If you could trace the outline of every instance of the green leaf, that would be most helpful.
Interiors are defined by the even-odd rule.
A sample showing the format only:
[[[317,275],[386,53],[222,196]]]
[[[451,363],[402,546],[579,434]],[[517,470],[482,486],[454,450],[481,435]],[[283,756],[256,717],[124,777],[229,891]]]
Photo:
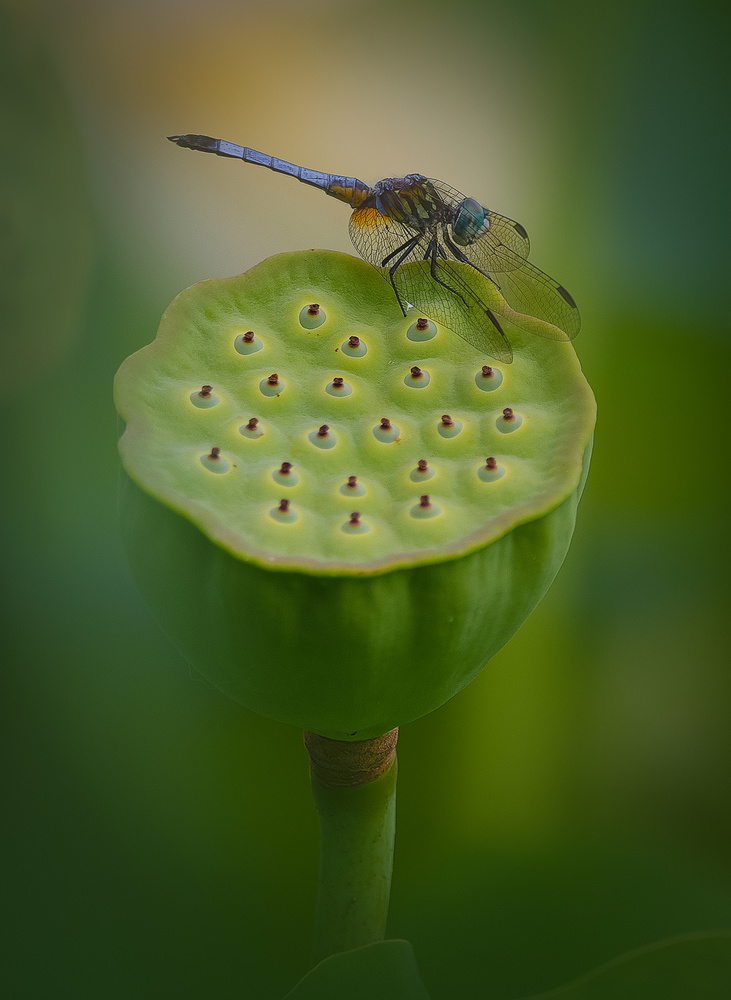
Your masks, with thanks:
[[[627,953],[569,984],[524,1000],[639,1000],[727,1000],[731,995],[731,931],[718,933],[693,935],[661,942]]]
[[[286,1000],[355,1000],[430,1000],[421,979],[411,943],[403,940],[388,940],[331,956],[320,963],[303,978],[287,996]]]

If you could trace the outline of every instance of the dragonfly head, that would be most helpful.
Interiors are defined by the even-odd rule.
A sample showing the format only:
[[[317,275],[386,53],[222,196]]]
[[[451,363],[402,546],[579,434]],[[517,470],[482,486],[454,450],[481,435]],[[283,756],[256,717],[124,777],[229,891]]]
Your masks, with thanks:
[[[464,246],[471,244],[474,240],[483,235],[489,228],[489,222],[485,209],[475,200],[471,198],[464,198],[456,207],[454,220],[452,224],[454,241],[458,244]]]

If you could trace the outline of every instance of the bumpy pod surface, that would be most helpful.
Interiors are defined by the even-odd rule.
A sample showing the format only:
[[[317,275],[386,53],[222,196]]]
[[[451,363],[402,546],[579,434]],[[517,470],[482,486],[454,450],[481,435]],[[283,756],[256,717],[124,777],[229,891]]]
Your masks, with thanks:
[[[388,286],[371,266],[341,253],[310,251],[272,257],[239,277],[203,282],[181,293],[165,312],[156,341],[125,361],[115,383],[116,404],[126,426],[119,445],[126,474],[123,524],[133,570],[149,603],[182,651],[216,686],[252,710],[336,739],[367,739],[433,711],[466,685],[522,623],[549,587],[568,549],[588,463],[595,416],[595,402],[571,346],[525,334],[512,336],[515,363],[497,368],[450,332],[411,313],[404,319]]]

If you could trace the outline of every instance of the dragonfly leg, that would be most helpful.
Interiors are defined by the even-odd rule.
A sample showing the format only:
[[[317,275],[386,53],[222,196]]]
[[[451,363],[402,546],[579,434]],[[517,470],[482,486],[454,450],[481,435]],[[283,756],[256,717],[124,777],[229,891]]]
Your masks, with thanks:
[[[392,259],[403,251],[406,251],[405,256],[413,249],[421,238],[418,234],[400,246],[394,251],[382,260],[381,265],[384,268],[388,263]],[[400,259],[401,262],[403,260],[403,256]]]
[[[447,254],[436,239],[430,245],[428,252],[431,258],[431,275],[439,284],[458,295],[468,305],[463,296],[437,277],[436,273],[437,255],[443,259],[448,260]],[[477,299],[484,312],[501,336],[505,339],[505,334],[499,322],[492,311]],[[474,267],[459,249],[453,245],[447,234],[443,233],[445,242],[450,250],[462,262]],[[478,268],[473,268],[480,273],[485,274]],[[484,275],[489,278],[489,275]]]
[[[427,254],[424,259],[430,259],[430,273],[432,278],[440,285],[457,296],[463,301],[465,305],[470,307],[463,295],[456,289],[452,287],[445,282],[437,275],[436,268],[440,251],[437,238],[435,237],[430,244],[428,248]]]
[[[395,284],[394,277],[395,272],[401,264],[412,251],[422,236],[418,235],[408,241],[387,257],[381,262],[383,267],[398,254],[400,254],[396,260],[389,269],[389,279],[400,307],[404,316],[408,315]]]
[[[474,265],[464,254],[459,248],[455,246],[445,231],[443,231],[442,235],[446,244],[450,251],[459,261],[467,264],[489,279],[499,290],[500,286],[495,282],[493,278]],[[483,304],[484,311],[488,318],[503,338],[505,338],[505,334],[499,322],[493,312]]]
[[[479,268],[465,255],[463,251],[454,244],[445,230],[443,230],[442,237],[450,251],[458,261],[469,265],[491,281],[500,290],[499,284],[488,274]]]

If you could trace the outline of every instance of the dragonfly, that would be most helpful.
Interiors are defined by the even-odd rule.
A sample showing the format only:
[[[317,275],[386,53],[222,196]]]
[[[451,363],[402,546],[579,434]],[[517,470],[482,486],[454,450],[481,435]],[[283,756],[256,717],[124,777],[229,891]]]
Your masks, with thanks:
[[[356,251],[389,281],[404,316],[412,305],[483,353],[504,363],[512,362],[513,353],[505,328],[515,328],[557,341],[571,340],[579,333],[581,319],[577,305],[565,287],[527,261],[531,245],[524,226],[490,209],[441,181],[417,173],[387,178],[370,185],[356,178],[320,172],[220,139],[194,133],[166,137],[179,146],[260,165],[318,188],[353,208],[348,230]]]

